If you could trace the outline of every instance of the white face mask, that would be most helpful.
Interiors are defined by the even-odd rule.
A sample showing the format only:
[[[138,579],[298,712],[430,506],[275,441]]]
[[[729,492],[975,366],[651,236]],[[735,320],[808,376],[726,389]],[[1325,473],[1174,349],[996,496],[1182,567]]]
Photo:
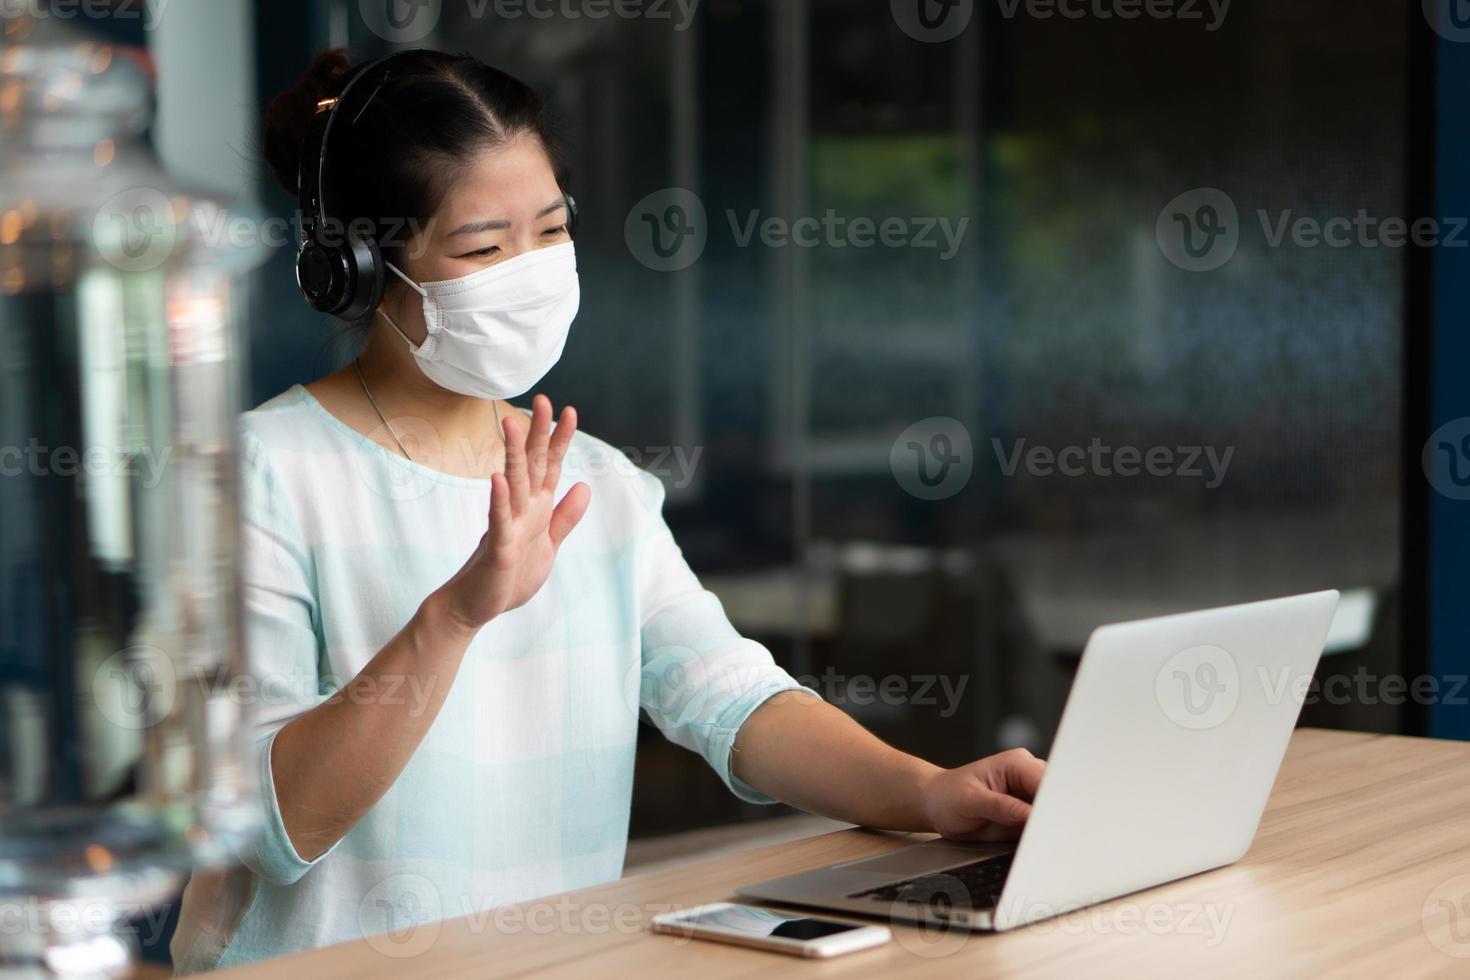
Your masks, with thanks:
[[[405,340],[424,374],[439,386],[464,395],[487,399],[509,399],[528,393],[560,359],[572,321],[579,310],[580,290],[573,243],[534,250],[457,280],[416,284],[390,262],[387,267],[422,296],[427,335],[422,345],[414,345],[383,310],[378,310]]]

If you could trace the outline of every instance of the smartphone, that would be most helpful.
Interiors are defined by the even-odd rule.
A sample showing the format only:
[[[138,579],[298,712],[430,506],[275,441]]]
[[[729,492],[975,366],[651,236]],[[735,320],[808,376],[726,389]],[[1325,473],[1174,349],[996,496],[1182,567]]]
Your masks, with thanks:
[[[883,926],[858,924],[798,914],[785,913],[754,906],[730,903],[717,903],[655,916],[650,924],[653,932],[704,939],[812,958],[827,958],[882,945],[892,938],[890,930]]]

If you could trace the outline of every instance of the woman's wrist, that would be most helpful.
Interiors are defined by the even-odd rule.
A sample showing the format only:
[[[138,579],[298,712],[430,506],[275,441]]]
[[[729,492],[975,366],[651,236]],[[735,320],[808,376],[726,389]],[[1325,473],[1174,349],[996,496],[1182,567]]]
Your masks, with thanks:
[[[934,832],[934,824],[929,805],[933,784],[946,770],[923,759],[895,749],[889,749],[892,753],[887,778],[869,783],[869,790],[874,792],[873,802],[878,806],[870,819],[856,821],[876,828],[914,833]]]
[[[913,815],[914,829],[920,832],[935,832],[935,822],[930,811],[930,800],[934,783],[946,770],[939,766],[913,756],[909,756],[910,763],[908,773],[909,789],[903,798],[912,801],[914,811]]]
[[[436,647],[451,646],[461,651],[468,646],[483,626],[470,623],[457,614],[449,597],[437,589],[422,602],[411,624],[418,639],[427,641]]]

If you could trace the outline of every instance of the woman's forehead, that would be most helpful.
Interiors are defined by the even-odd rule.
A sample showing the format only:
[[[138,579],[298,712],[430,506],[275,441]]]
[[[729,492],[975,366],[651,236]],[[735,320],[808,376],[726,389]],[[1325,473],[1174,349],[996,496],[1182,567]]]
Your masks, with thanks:
[[[538,140],[531,136],[523,136],[479,152],[452,182],[441,204],[441,214],[448,222],[502,219],[517,219],[540,212],[551,198],[559,197],[557,180],[549,158]]]

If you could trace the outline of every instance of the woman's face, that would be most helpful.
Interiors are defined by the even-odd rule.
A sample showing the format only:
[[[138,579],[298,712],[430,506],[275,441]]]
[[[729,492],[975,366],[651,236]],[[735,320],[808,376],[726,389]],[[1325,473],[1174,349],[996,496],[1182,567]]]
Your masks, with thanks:
[[[484,151],[455,177],[437,212],[403,249],[403,272],[417,284],[458,279],[536,249],[570,242],[566,203],[545,150],[537,138],[523,135]],[[389,282],[389,302],[395,321],[417,344],[426,334],[417,295],[392,276]]]

